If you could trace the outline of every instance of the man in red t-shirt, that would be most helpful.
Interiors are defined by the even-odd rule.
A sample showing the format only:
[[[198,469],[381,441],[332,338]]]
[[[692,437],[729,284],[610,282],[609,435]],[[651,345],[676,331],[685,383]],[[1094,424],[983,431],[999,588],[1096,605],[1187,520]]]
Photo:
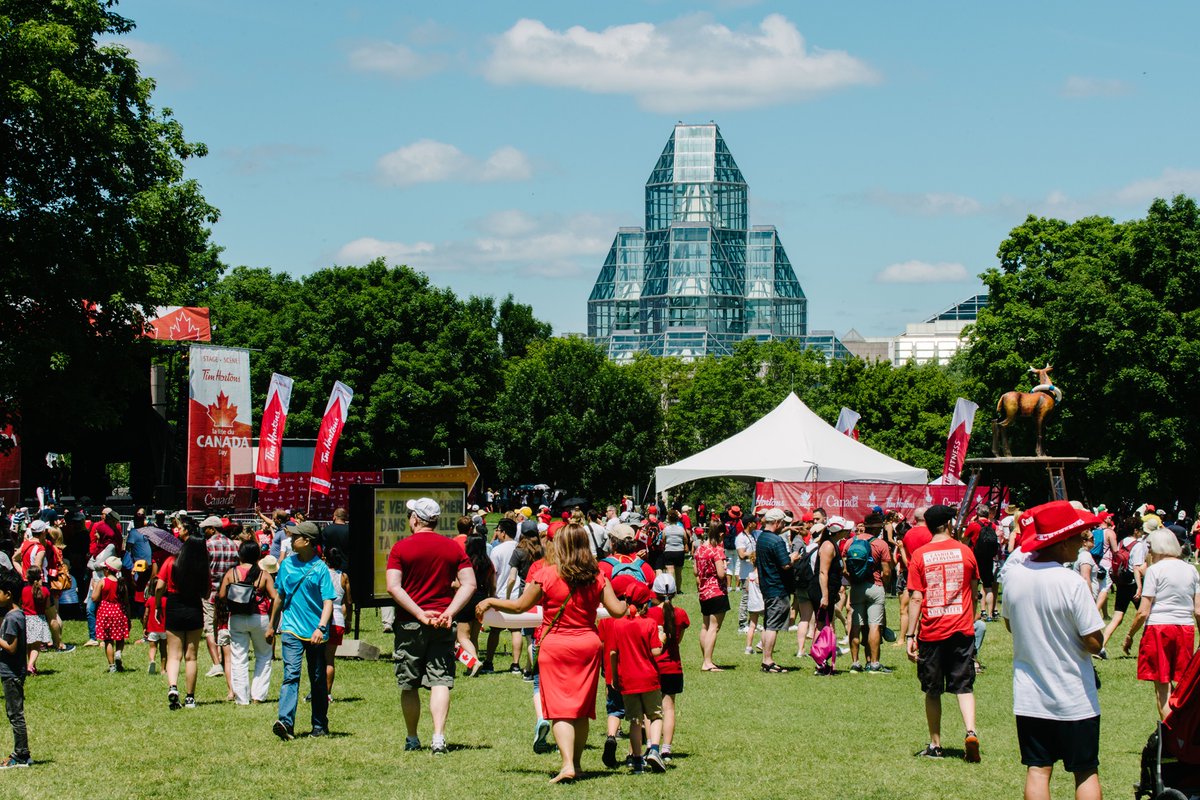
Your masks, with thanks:
[[[451,539],[436,532],[441,508],[431,497],[407,501],[411,535],[396,542],[389,554],[386,571],[387,589],[397,605],[394,633],[395,670],[402,697],[402,707],[407,729],[405,750],[420,750],[417,728],[421,712],[419,688],[430,689],[430,710],[433,721],[432,753],[446,754],[445,729],[456,668],[454,615],[469,601],[476,588],[476,576],[464,550]],[[459,585],[456,591],[452,585],[456,579]]]
[[[979,741],[975,731],[974,668],[974,624],[977,614],[975,599],[980,574],[971,548],[951,537],[951,526],[956,511],[949,506],[939,505],[926,510],[925,522],[932,534],[932,540],[912,553],[907,583],[912,602],[920,611],[914,614],[905,635],[908,657],[915,662],[925,701],[930,743],[919,755],[935,758],[943,757],[940,741],[941,695],[945,691],[956,695],[966,729],[964,748],[966,761],[979,762]]]

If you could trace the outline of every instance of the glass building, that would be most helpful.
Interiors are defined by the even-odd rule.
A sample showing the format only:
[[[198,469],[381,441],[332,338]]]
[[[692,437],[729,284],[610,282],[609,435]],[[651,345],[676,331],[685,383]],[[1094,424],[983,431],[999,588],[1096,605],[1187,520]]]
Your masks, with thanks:
[[[805,339],[807,335],[807,301],[775,228],[748,225],[748,187],[716,124],[676,125],[645,185],[645,223],[643,228],[619,228],[588,301],[588,338],[604,347],[611,360],[626,361],[639,351],[691,359],[710,354],[728,354],[739,340]],[[820,348],[836,358],[842,353],[823,340]]]

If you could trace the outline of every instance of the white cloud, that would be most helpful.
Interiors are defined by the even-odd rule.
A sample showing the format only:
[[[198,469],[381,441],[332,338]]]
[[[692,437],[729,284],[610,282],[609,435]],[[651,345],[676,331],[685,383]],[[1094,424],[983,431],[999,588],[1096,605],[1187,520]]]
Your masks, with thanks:
[[[633,95],[643,109],[666,112],[760,107],[792,102],[820,92],[879,81],[879,75],[861,60],[839,50],[808,49],[798,29],[781,14],[768,15],[756,31],[731,30],[698,13],[665,24],[641,23],[614,26],[596,32],[577,25],[564,31],[554,31],[538,20],[521,19],[497,39],[491,56],[484,68],[487,79],[500,84],[531,84],[578,89],[592,93]]]
[[[99,40],[99,44],[115,44],[125,47],[143,70],[148,67],[160,67],[173,64],[176,60],[174,53],[164,46],[138,39],[123,37],[107,38]]]
[[[969,277],[966,269],[961,263],[943,262],[932,263],[915,260],[891,264],[878,273],[875,278],[876,282],[885,283],[932,283],[964,281]]]
[[[1112,97],[1130,94],[1133,90],[1133,86],[1128,82],[1116,79],[1107,79],[1079,76],[1068,76],[1059,92],[1062,96],[1071,98]]]
[[[397,79],[413,79],[438,71],[443,67],[443,60],[437,56],[418,53],[406,45],[387,41],[369,41],[357,45],[351,48],[348,54],[349,66],[358,71],[382,74]]]
[[[510,273],[526,276],[555,277],[575,277],[596,272],[611,243],[617,225],[615,219],[591,214],[533,216],[517,210],[495,212],[477,223],[484,234],[472,238],[435,243],[390,241],[367,237],[351,241],[338,250],[336,257],[339,262],[362,263],[376,257],[385,257],[394,264],[402,263],[429,273],[456,272]]]
[[[321,155],[323,151],[318,148],[279,142],[272,142],[244,147],[237,146],[225,148],[218,152],[218,156],[228,161],[236,173],[251,174],[270,171],[294,164],[299,161],[309,161]]]
[[[899,193],[879,189],[868,192],[866,196],[869,202],[886,207],[901,213],[923,216],[941,216],[945,215],[962,216],[978,214],[983,210],[983,205],[977,200],[968,196],[947,192]]]
[[[1113,197],[1119,202],[1125,204],[1147,204],[1155,198],[1169,198],[1181,193],[1193,196],[1200,196],[1200,170],[1176,169],[1166,168],[1159,177],[1134,181],[1116,191]]]
[[[422,183],[453,181],[468,182],[491,182],[528,180],[534,172],[529,158],[519,150],[510,146],[500,147],[483,162],[464,153],[454,145],[427,139],[423,139],[386,154],[378,160],[376,166],[379,179],[387,185],[406,186]]]

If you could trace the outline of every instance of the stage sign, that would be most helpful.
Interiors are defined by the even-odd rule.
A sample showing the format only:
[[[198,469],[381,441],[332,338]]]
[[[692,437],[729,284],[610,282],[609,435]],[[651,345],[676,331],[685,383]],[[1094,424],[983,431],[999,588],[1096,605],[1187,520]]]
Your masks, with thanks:
[[[407,501],[423,497],[433,498],[442,507],[437,532],[449,537],[457,535],[457,521],[466,507],[466,489],[462,484],[421,485],[356,485],[350,487],[350,510],[352,583],[356,605],[372,607],[392,604],[386,585],[386,564],[392,545],[409,534]]]
[[[249,350],[207,346],[192,346],[189,351],[189,419],[187,485],[187,508],[198,510],[243,510],[251,508],[251,492],[254,482],[255,465],[252,457],[251,404]]]
[[[758,482],[756,487],[754,508],[777,507],[798,512],[823,508],[829,516],[840,516],[857,524],[872,512],[872,506],[898,511],[911,521],[913,512],[917,507],[944,504],[958,507],[965,495],[967,486],[961,485],[939,485],[838,482]],[[987,499],[988,487],[975,489],[972,506]]]

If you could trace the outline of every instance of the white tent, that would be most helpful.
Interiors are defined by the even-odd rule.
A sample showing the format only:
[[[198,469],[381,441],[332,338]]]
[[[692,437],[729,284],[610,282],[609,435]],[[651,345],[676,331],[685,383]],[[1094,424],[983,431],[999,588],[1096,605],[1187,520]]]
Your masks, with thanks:
[[[927,471],[910,466],[876,451],[837,431],[807,407],[793,392],[779,406],[739,433],[703,451],[673,464],[656,468],[656,489],[661,492],[684,482],[711,477],[733,477],[783,481],[868,481],[913,484],[925,484],[928,480]]]

